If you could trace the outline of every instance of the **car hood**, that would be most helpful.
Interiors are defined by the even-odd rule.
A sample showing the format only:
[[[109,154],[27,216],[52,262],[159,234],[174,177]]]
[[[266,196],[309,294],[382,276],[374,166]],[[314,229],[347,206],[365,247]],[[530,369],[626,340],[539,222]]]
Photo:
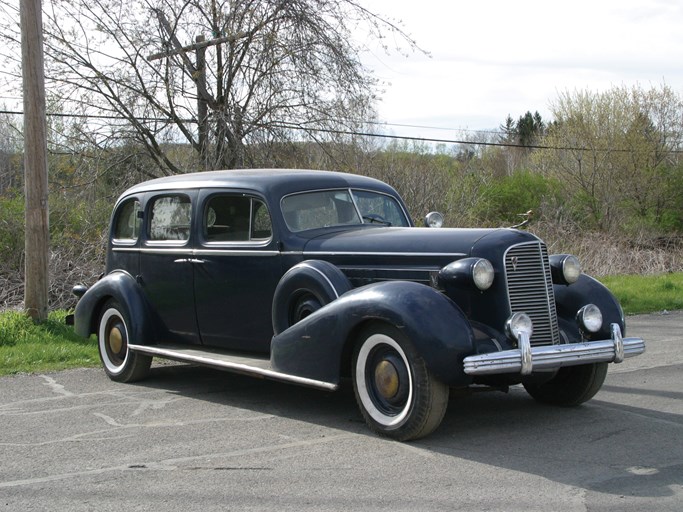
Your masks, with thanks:
[[[364,228],[319,234],[308,240],[304,246],[304,257],[308,259],[320,258],[339,263],[361,262],[368,264],[392,261],[404,263],[411,261],[440,266],[461,258],[471,256],[492,257],[511,245],[537,239],[534,235],[521,231],[509,229],[409,228],[387,227]]]

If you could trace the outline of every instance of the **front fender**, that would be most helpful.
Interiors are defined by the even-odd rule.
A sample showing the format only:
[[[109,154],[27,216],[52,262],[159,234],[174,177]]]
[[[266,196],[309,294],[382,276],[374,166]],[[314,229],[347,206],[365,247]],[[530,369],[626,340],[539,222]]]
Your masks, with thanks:
[[[575,318],[580,308],[587,304],[592,303],[599,307],[603,316],[603,326],[600,331],[591,335],[589,339],[607,339],[611,337],[610,324],[615,323],[619,325],[624,336],[626,335],[625,323],[623,311],[619,303],[612,293],[601,283],[589,276],[582,274],[576,282],[570,285],[554,285],[554,293],[556,301],[558,315],[566,329],[571,329],[571,333],[578,339],[581,338]]]
[[[74,327],[76,334],[86,338],[97,331],[97,326],[102,308],[107,300],[112,299],[116,300],[128,313],[129,326],[131,330],[130,339],[140,344],[155,338],[151,328],[151,317],[148,305],[140,288],[134,277],[127,273],[118,271],[110,273],[98,281],[83,294],[76,306],[74,314]]]
[[[273,338],[271,348],[271,360],[274,370],[328,382],[338,383],[341,375],[341,366],[344,356],[356,341],[355,334],[368,321],[384,321],[402,330],[410,340],[429,368],[439,380],[450,385],[468,385],[472,379],[463,372],[463,357],[475,353],[473,332],[467,318],[453,301],[431,288],[424,285],[411,282],[396,281],[375,283],[350,291]]]

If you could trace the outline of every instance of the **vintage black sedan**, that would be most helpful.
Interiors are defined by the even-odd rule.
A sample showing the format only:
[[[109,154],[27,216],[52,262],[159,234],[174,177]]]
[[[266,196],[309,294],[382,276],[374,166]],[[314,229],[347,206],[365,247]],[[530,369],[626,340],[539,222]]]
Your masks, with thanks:
[[[427,435],[439,426],[448,403],[450,389],[483,386],[501,389],[520,383],[539,402],[574,406],[592,398],[604,382],[608,364],[644,352],[644,340],[626,336],[622,307],[604,286],[581,272],[578,260],[570,255],[548,255],[546,245],[531,233],[514,229],[438,229],[414,226],[402,199],[391,186],[370,178],[336,172],[262,169],[208,172],[173,176],[142,183],[124,192],[113,208],[105,274],[93,286],[73,288],[80,298],[75,311],[75,330],[84,337],[96,333],[105,373],[115,381],[130,382],[147,376],[153,356],[189,362],[335,391],[343,378],[350,376],[361,413],[373,431],[402,441]],[[426,223],[439,225],[439,216],[431,214]]]

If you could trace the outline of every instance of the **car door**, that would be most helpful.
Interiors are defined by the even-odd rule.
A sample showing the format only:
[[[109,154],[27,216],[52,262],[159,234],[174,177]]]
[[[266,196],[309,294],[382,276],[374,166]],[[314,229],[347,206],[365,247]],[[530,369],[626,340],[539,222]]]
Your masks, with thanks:
[[[194,272],[195,302],[200,333],[203,344],[234,350],[268,352],[272,335],[271,307],[274,290],[282,274],[280,255],[274,236],[270,214],[265,201],[257,195],[238,191],[205,190],[200,192],[200,208],[197,232],[199,238],[195,255]]]
[[[163,325],[167,331],[159,334],[162,342],[200,343],[194,304],[193,269],[193,245],[195,237],[191,230],[194,205],[197,195],[197,191],[181,192],[168,191],[148,194],[146,201],[145,216],[145,237],[140,256],[140,274],[138,279],[151,307],[150,314],[156,315],[157,324]]]

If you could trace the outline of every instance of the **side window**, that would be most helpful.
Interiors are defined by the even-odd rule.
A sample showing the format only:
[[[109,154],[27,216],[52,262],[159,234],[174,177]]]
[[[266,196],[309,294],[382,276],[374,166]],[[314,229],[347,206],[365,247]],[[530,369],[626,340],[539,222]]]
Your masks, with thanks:
[[[219,195],[211,198],[207,205],[204,216],[204,238],[209,242],[243,242],[253,240],[264,240],[271,237],[271,221],[265,204],[258,200],[239,195]]]
[[[254,240],[262,240],[269,239],[272,235],[271,220],[266,205],[259,200],[253,199],[252,204],[253,211],[252,214],[252,223],[251,238]]]
[[[154,199],[150,209],[149,239],[155,241],[185,241],[189,239],[190,233],[191,205],[189,197],[182,195],[170,195]]]
[[[138,214],[140,210],[140,202],[136,199],[130,199],[122,203],[119,207],[115,216],[115,222],[113,236],[114,240],[120,242],[127,242],[129,243],[137,241],[140,233],[141,219]]]

